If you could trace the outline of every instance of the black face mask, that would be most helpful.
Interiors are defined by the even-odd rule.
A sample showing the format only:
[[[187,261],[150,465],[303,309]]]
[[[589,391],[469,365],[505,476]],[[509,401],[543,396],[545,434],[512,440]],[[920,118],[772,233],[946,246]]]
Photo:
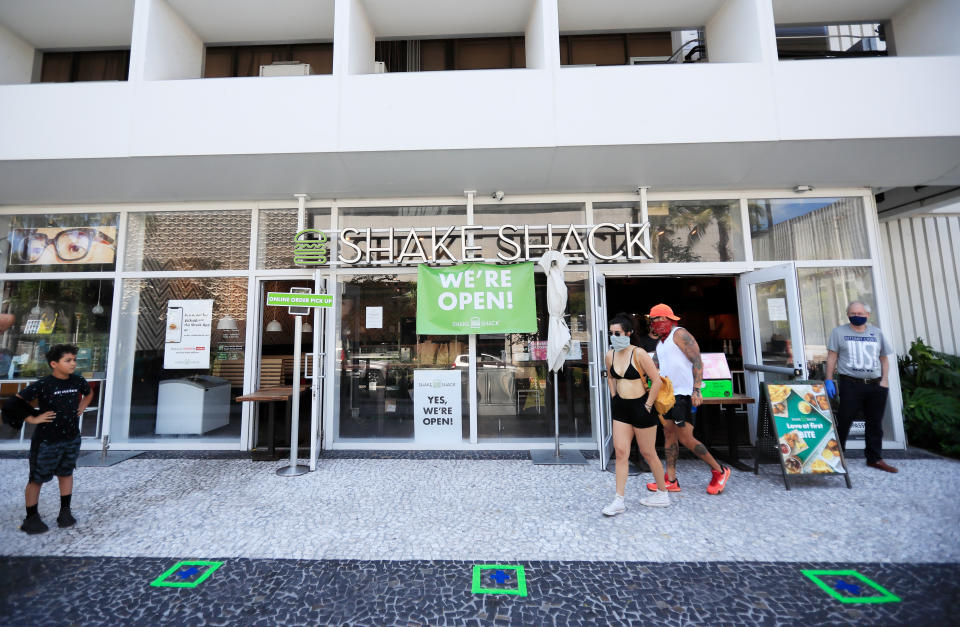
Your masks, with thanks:
[[[861,326],[867,323],[867,316],[848,316],[850,323],[854,326]]]

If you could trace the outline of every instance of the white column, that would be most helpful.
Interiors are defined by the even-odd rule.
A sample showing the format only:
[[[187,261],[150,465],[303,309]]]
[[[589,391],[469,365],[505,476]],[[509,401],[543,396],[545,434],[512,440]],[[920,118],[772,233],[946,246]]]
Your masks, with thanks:
[[[335,0],[334,33],[334,50],[333,73],[340,76],[352,74],[371,74],[374,68],[375,35],[361,0]]]
[[[774,18],[771,0],[725,0],[705,25],[708,62],[731,63],[750,63],[775,62],[777,58]]]
[[[32,81],[36,51],[32,45],[0,24],[0,84],[24,84]]]
[[[560,66],[558,8],[557,0],[534,0],[533,5],[525,33],[526,69],[553,69]]]
[[[129,81],[169,80],[201,78],[204,56],[204,43],[198,34],[184,21],[182,17],[163,0],[135,0],[129,74]]]

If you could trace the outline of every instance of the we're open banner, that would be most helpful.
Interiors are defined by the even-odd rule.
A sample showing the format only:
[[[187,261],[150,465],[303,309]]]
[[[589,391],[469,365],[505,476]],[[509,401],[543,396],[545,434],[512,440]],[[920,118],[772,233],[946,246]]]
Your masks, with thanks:
[[[417,334],[442,335],[509,333],[535,333],[537,328],[533,262],[511,265],[502,265],[475,263],[444,267],[419,266],[417,292]]]

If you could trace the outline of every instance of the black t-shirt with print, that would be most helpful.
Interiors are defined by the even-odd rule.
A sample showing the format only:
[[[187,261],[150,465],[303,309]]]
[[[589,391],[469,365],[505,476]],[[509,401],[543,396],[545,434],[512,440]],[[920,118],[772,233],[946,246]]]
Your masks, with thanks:
[[[39,412],[54,411],[56,415],[53,422],[37,424],[32,438],[49,441],[70,441],[79,436],[79,422],[78,411],[81,398],[90,392],[90,386],[82,376],[72,374],[66,379],[60,379],[51,375],[41,378],[20,391],[17,395],[29,402],[39,398]]]

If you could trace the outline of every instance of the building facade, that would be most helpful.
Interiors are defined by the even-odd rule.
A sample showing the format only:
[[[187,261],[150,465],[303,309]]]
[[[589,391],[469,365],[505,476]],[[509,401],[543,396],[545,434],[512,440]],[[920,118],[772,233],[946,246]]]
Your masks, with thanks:
[[[725,353],[740,390],[755,397],[765,376],[822,377],[826,338],[850,299],[867,301],[879,326],[894,325],[896,305],[874,198],[876,190],[960,182],[960,118],[955,114],[960,68],[957,3],[939,0],[832,3],[767,0],[650,3],[550,0],[482,4],[364,0],[195,3],[178,0],[119,0],[106,3],[16,3],[0,8],[0,229],[7,239],[2,258],[3,311],[16,319],[0,342],[3,395],[43,373],[43,347],[65,340],[81,345],[80,368],[95,384],[98,399],[84,418],[85,447],[146,448],[250,448],[267,446],[272,429],[267,408],[235,400],[239,395],[289,383],[302,367],[301,445],[319,448],[527,448],[551,446],[556,408],[564,446],[606,448],[609,431],[601,369],[607,314],[644,312],[657,302],[671,302],[707,352]],[[567,254],[568,322],[575,343],[554,388],[541,353],[546,336],[545,277],[535,275],[538,331],[530,334],[418,335],[417,263],[404,257],[399,231],[425,241],[455,227],[448,244],[463,258],[501,263],[503,225],[537,257],[550,246]],[[439,445],[417,437],[413,383],[416,373],[437,370],[460,372],[459,436]],[[265,294],[294,288],[334,294],[334,307],[305,317],[300,337],[306,356],[294,363],[295,321],[284,308],[266,307]],[[309,267],[294,263],[294,236],[305,227],[330,235],[330,263]],[[172,357],[192,319],[207,325],[203,356]],[[885,432],[891,446],[905,445],[895,372]],[[2,430],[1,447],[26,447],[30,433]],[[597,248],[577,253],[569,243],[570,227]],[[854,40],[840,40],[836,24],[859,24]],[[754,437],[757,410],[741,417]],[[807,27],[825,24],[822,38]]]

